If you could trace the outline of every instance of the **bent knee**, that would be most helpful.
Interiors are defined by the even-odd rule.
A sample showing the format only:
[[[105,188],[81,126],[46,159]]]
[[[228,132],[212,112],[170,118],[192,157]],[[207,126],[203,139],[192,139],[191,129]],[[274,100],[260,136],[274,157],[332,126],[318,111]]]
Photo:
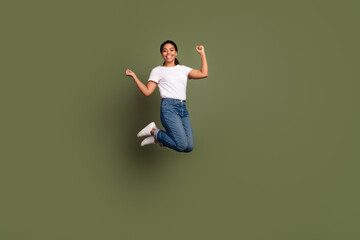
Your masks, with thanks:
[[[177,145],[177,151],[181,152],[185,152],[188,147],[187,145],[183,144],[179,145]]]
[[[189,144],[188,147],[183,151],[186,152],[191,152],[193,150],[194,146],[193,144]]]
[[[194,146],[193,143],[189,143],[188,141],[182,141],[180,142],[176,145],[177,151],[182,152],[190,152],[192,151]]]
[[[187,149],[182,152],[184,152],[188,153],[192,151],[194,149],[192,148],[187,148]]]

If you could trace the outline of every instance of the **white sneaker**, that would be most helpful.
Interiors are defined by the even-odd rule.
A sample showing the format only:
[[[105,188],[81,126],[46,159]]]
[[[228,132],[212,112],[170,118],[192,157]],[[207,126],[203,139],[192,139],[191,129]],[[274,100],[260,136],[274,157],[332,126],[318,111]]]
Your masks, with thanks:
[[[154,136],[150,136],[146,138],[141,142],[141,146],[144,146],[150,144],[154,144],[155,143],[155,139]]]
[[[151,131],[152,129],[156,129],[156,126],[154,122],[152,122],[149,124],[138,133],[137,136],[138,137],[150,136],[151,135]]]

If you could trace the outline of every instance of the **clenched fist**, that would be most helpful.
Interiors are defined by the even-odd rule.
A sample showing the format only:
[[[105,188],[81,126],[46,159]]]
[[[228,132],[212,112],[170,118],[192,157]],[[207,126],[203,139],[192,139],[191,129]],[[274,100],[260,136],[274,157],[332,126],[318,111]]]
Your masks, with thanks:
[[[198,45],[197,47],[196,45],[196,50],[199,54],[203,54],[204,52],[204,46],[202,45]]]
[[[129,76],[134,77],[135,75],[136,74],[129,69],[126,69],[126,75]]]

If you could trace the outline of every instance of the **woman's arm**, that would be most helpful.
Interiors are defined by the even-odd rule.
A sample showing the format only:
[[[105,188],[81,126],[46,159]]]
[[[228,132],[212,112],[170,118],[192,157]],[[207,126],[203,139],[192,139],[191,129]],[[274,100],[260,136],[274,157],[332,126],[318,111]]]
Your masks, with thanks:
[[[196,46],[196,49],[199,53],[201,57],[202,64],[201,65],[201,71],[194,69],[189,72],[188,78],[193,79],[200,79],[208,77],[208,66],[205,53],[204,48],[201,44],[200,46]]]
[[[134,80],[139,89],[146,97],[151,95],[154,91],[156,89],[157,83],[156,83],[152,81],[148,81],[147,85],[145,85],[139,80],[135,74],[135,73],[128,69],[126,71],[126,75],[129,76],[133,77]]]

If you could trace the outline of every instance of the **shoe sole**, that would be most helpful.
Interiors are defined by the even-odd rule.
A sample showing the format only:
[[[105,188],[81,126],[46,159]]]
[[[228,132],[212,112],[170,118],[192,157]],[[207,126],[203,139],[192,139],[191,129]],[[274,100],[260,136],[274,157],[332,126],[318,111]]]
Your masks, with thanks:
[[[140,145],[141,145],[141,147],[148,145],[153,144],[156,142],[154,141],[155,142],[145,143],[146,141],[149,137],[148,137],[146,138],[142,141]],[[153,138],[155,137],[151,136],[152,139],[155,139]]]

